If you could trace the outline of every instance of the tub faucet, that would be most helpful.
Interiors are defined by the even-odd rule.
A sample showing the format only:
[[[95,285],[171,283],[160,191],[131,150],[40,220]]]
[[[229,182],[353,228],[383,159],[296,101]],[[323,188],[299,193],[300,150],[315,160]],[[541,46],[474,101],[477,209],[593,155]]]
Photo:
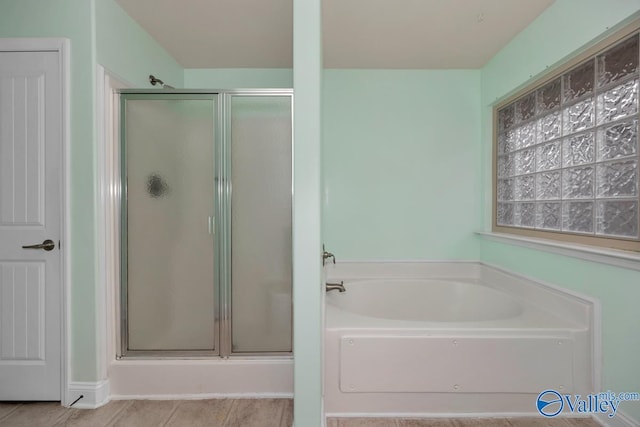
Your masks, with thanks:
[[[332,291],[333,290],[337,290],[342,293],[343,292],[347,291],[346,290],[344,286],[344,282],[342,281],[339,283],[326,283],[326,292]]]

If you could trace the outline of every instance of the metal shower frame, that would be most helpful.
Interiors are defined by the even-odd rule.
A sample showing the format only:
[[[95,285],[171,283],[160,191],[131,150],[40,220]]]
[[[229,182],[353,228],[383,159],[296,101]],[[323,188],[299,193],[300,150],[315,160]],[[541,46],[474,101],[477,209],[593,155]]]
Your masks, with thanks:
[[[291,121],[293,125],[293,106],[294,98],[292,89],[250,89],[234,90],[122,89],[117,91],[120,98],[120,128],[119,132],[120,156],[120,305],[120,323],[116,358],[157,359],[177,358],[182,359],[208,359],[215,357],[240,359],[245,358],[267,357],[279,359],[292,359],[292,352],[234,352],[232,348],[231,217],[232,186],[231,181],[231,101],[233,97],[282,96],[291,98]],[[184,100],[211,99],[214,104],[214,184],[214,214],[212,227],[214,236],[214,294],[217,298],[214,308],[214,323],[211,328],[214,335],[214,351],[204,350],[189,351],[177,350],[128,350],[127,281],[127,168],[125,129],[127,100],[153,100]],[[292,177],[291,185],[292,205],[295,196],[293,192],[293,164],[294,152],[293,127],[291,131]]]

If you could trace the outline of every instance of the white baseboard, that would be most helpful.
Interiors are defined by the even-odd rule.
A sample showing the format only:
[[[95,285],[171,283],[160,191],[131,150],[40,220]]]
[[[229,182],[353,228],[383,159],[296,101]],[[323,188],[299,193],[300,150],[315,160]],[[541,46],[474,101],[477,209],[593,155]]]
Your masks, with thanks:
[[[67,395],[69,400],[64,402],[64,406],[82,409],[94,409],[102,406],[109,402],[109,381],[107,380],[96,382],[70,382]]]
[[[618,411],[614,417],[610,417],[605,414],[598,414],[594,416],[595,420],[605,427],[637,427],[640,423],[629,416],[623,412]]]

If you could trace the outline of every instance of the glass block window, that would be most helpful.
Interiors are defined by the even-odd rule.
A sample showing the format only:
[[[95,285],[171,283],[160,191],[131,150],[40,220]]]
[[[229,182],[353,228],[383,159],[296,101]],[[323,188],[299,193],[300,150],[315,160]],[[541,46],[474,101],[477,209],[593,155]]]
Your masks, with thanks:
[[[496,110],[496,188],[495,225],[505,227],[608,238],[640,241],[639,192],[638,102],[640,35],[636,34],[604,49],[577,65]]]

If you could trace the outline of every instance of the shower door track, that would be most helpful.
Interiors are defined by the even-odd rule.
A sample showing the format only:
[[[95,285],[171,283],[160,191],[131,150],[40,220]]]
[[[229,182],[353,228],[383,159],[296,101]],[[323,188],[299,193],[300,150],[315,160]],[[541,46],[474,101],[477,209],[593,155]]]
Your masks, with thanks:
[[[119,135],[120,139],[120,192],[121,196],[120,215],[120,327],[116,328],[118,341],[116,359],[128,359],[156,360],[177,359],[208,360],[215,358],[241,360],[246,359],[267,358],[277,360],[293,359],[292,352],[236,352],[232,348],[231,261],[231,168],[231,96],[285,96],[291,98],[291,114],[293,114],[293,89],[205,90],[161,89],[120,89],[116,91],[120,95],[142,95],[141,99],[153,99],[149,95],[157,96],[157,99],[210,99],[206,96],[214,96],[215,114],[214,121],[215,125],[213,138],[215,163],[214,168],[214,214],[209,226],[214,237],[214,295],[218,296],[214,309],[214,350],[129,350],[127,299],[127,206],[126,165],[125,128],[124,124],[126,111],[124,98],[120,97]],[[292,119],[291,140],[291,167],[292,177],[291,184],[292,206],[293,211],[293,121]]]

